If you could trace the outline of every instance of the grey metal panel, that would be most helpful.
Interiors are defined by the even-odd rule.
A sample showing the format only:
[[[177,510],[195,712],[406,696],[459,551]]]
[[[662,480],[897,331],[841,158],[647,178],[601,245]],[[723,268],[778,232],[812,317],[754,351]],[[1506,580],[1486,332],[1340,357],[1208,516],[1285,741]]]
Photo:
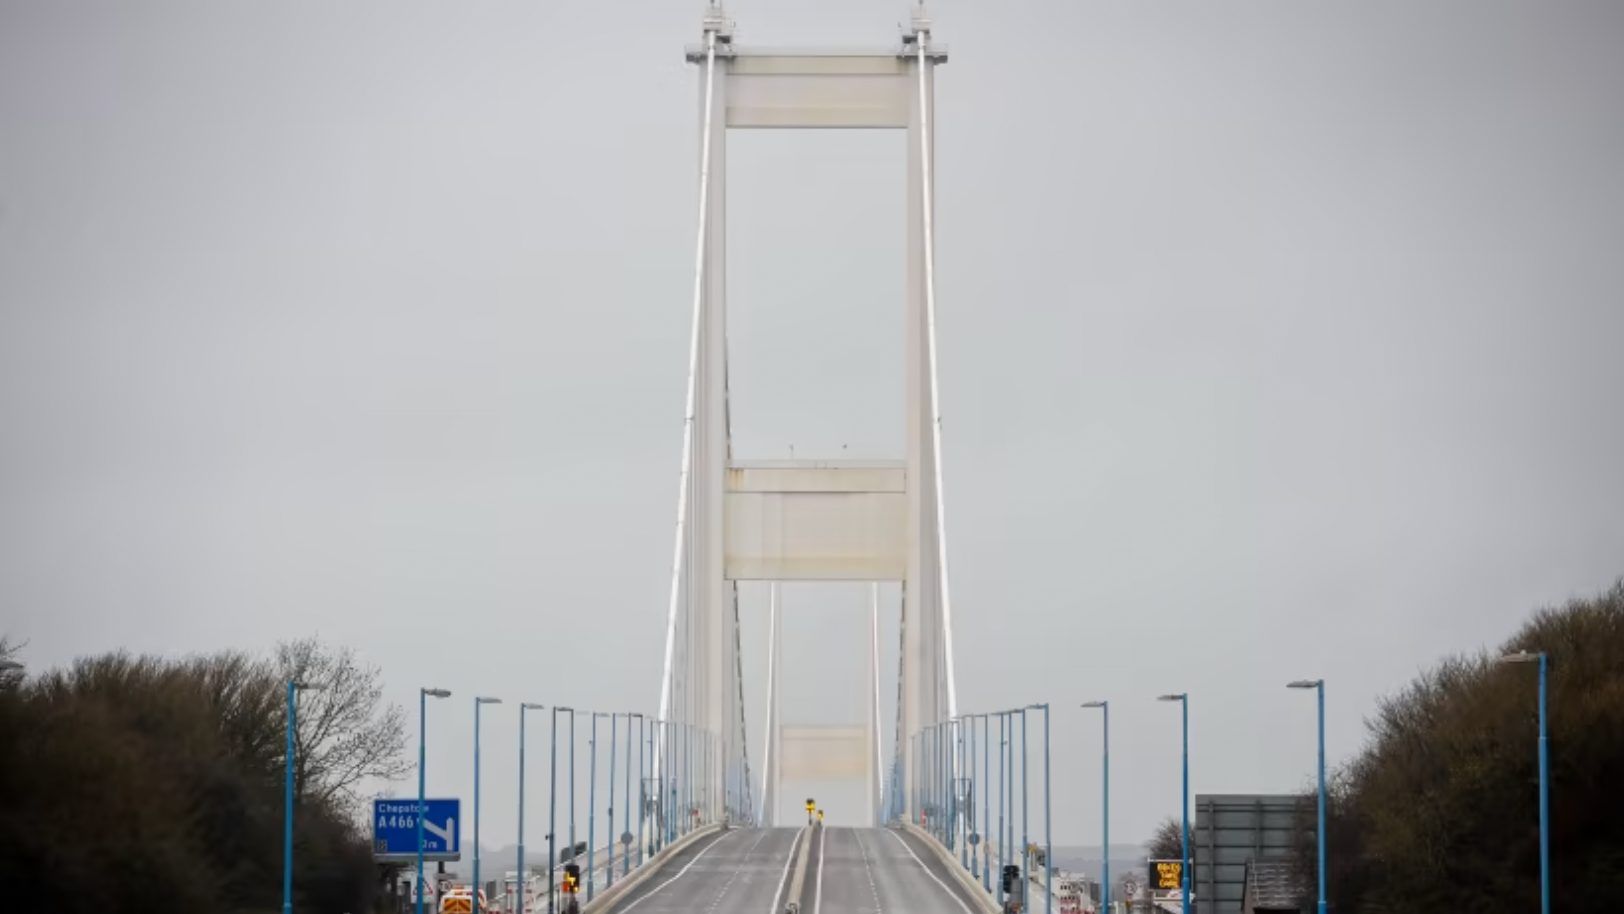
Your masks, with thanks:
[[[1289,857],[1297,837],[1299,798],[1293,795],[1198,795],[1195,799],[1192,855],[1194,859],[1192,882],[1203,914],[1241,914],[1245,893],[1246,863],[1252,859]]]
[[[1212,834],[1214,843],[1220,846],[1233,846],[1251,848],[1260,846],[1266,848],[1284,848],[1292,846],[1295,828],[1275,828],[1267,826],[1261,831],[1243,828],[1220,828],[1214,831],[1208,830],[1204,826],[1199,829],[1200,834]]]
[[[1257,810],[1237,810],[1237,808],[1221,808],[1213,817],[1195,816],[1195,827],[1204,829],[1215,828],[1219,831],[1255,831],[1261,825],[1264,831],[1276,828],[1287,830],[1296,826],[1296,812],[1275,812],[1275,810],[1263,810],[1261,824]]]
[[[1250,807],[1261,805],[1265,807],[1295,807],[1300,801],[1295,795],[1285,794],[1201,794],[1196,796],[1196,802],[1204,806],[1210,803],[1220,807],[1228,805],[1246,805]]]
[[[1209,862],[1215,862],[1221,867],[1225,865],[1243,865],[1258,854],[1250,845],[1236,846],[1217,846],[1210,849],[1203,845],[1198,845],[1199,852],[1194,854],[1198,871]],[[1284,856],[1285,854],[1272,854],[1265,852],[1262,856]]]

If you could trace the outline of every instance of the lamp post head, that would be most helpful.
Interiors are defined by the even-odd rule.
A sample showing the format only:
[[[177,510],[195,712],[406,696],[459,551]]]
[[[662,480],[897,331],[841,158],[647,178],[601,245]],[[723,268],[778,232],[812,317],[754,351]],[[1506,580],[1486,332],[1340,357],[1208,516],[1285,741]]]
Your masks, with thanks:
[[[1543,656],[1542,653],[1531,653],[1525,650],[1510,654],[1504,655],[1496,658],[1495,663],[1515,663],[1536,662]]]
[[[1298,689],[1317,689],[1323,687],[1323,680],[1298,680],[1287,684],[1287,688]]]
[[[520,706],[522,710],[538,710],[545,709],[543,705],[536,703],[523,702]]]
[[[498,704],[504,701],[498,697],[476,697],[476,704]]]
[[[1187,700],[1187,693],[1178,693],[1174,694],[1165,694],[1157,697],[1159,701],[1163,701],[1172,702],[1176,701],[1181,702]]]
[[[1108,701],[1091,701],[1082,704],[1080,707],[1085,708],[1095,708],[1102,709],[1108,706]]]
[[[422,694],[430,697],[441,698],[445,698],[450,697],[452,693],[448,690],[433,688],[421,688]]]
[[[307,683],[294,680],[289,683],[296,691],[317,692],[324,691],[326,687],[320,684]]]
[[[8,660],[0,660],[0,672],[6,672],[24,669],[24,665],[16,661]]]

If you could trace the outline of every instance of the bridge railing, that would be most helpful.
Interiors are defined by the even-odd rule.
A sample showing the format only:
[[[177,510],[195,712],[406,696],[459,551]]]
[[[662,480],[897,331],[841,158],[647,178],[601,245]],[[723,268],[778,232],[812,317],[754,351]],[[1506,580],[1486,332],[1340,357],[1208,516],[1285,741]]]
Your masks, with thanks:
[[[1004,868],[1016,866],[1027,912],[1052,914],[1054,900],[1047,890],[1053,872],[1051,832],[1049,710],[1045,703],[1021,708],[967,715],[924,728],[912,736],[913,796],[909,797],[910,825],[918,827],[961,865],[1001,908],[1005,901]],[[1033,824],[1041,826],[1043,832],[1034,834]]]

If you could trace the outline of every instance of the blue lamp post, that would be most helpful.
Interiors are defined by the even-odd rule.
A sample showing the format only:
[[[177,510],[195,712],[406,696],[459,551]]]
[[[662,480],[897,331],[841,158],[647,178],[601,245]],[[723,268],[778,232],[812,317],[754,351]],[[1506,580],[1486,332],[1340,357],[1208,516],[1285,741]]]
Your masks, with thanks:
[[[998,814],[995,834],[999,845],[998,866],[1001,876],[998,882],[997,900],[1001,906],[1004,900],[1002,884],[1002,874],[1008,847],[1004,837],[1005,784],[1006,758],[1008,742],[1005,723],[1006,715],[1000,711],[997,715],[1000,726],[1000,737],[999,744],[1000,752],[997,781],[998,785]]]
[[[645,858],[646,837],[644,829],[648,804],[647,775],[644,758],[645,720],[643,714],[635,714],[638,721],[638,760],[639,788],[637,845],[638,849],[638,865],[641,866]],[[652,750],[648,755],[652,759]]]
[[[576,738],[575,714],[572,710],[570,717],[568,779],[568,831],[569,837],[568,852],[570,860],[574,863],[577,845],[576,836],[576,811],[575,807],[576,793],[575,770]],[[557,861],[551,861],[552,865],[556,865]]]
[[[524,864],[524,800],[525,756],[526,741],[525,732],[525,712],[529,710],[542,710],[544,705],[532,703],[520,703],[520,711],[518,801],[518,835],[517,866],[515,884],[515,896],[517,903],[518,914],[524,914],[525,869]],[[477,830],[476,826],[476,862],[478,853]],[[477,883],[474,888],[476,899],[479,887]],[[476,863],[476,884],[477,882],[477,861]]]
[[[474,772],[473,835],[474,840],[473,861],[474,914],[480,914],[479,890],[480,882],[480,854],[479,831],[480,791],[480,710],[483,705],[501,703],[500,698],[475,697]]]
[[[608,849],[606,887],[612,887],[614,880],[614,849],[617,842],[613,831],[614,823],[615,781],[617,772],[616,767],[618,741],[618,714],[610,713],[611,739],[609,757],[609,796],[607,810],[607,832],[609,836]]]
[[[1034,710],[1041,710],[1044,714],[1044,796],[1045,830],[1044,877],[1043,883],[1045,892],[1045,914],[1052,914],[1052,884],[1048,877],[1053,868],[1052,853],[1052,811],[1050,774],[1051,776],[1050,717],[1049,706],[1046,702],[1029,706]]]
[[[991,771],[990,758],[991,736],[991,714],[981,714],[983,734],[982,744],[983,756],[983,783],[982,788],[983,810],[981,843],[982,847],[983,881],[984,889],[991,894],[991,845],[987,843],[989,837],[985,832],[992,823],[991,810]]]
[[[1324,680],[1300,680],[1288,684],[1288,688],[1299,689],[1313,689],[1317,692],[1318,714],[1318,795],[1317,800],[1318,914],[1327,914],[1326,871],[1326,788]]]
[[[978,782],[976,760],[976,737],[975,718],[979,715],[965,715],[964,722],[968,729],[968,738],[965,755],[966,771],[970,786],[966,792],[967,822],[972,824],[967,825],[968,834],[966,840],[968,855],[967,870],[974,876],[980,871],[979,840],[979,831],[985,824],[977,821],[975,805],[978,789]]]
[[[1548,658],[1545,652],[1533,653],[1523,651],[1499,657],[1497,663],[1538,663],[1538,747],[1540,838],[1541,900],[1541,914],[1550,914],[1549,849],[1549,812],[1548,803],[1549,789],[1548,766],[1547,709]]]
[[[1008,764],[1006,769],[1008,802],[1007,851],[1005,865],[1014,865],[1019,859],[1015,856],[1018,852],[1015,840],[1015,714],[1015,710],[1006,712],[1008,719],[1007,758]]]
[[[557,778],[557,719],[560,711],[569,714],[572,734],[574,727],[574,709],[565,707],[553,707],[552,719],[550,779],[549,805],[548,864],[549,914],[555,911],[555,882],[558,857],[556,850],[556,800]],[[570,849],[573,855],[573,826],[572,824]],[[571,784],[572,798],[571,807],[573,810],[573,778]]]
[[[291,914],[292,906],[293,811],[294,803],[295,741],[297,710],[297,694],[300,690],[309,691],[319,691],[323,688],[289,680],[287,684],[287,742],[285,764],[285,794],[283,914]],[[20,664],[11,663],[0,666],[0,670],[21,668]]]
[[[965,805],[970,795],[970,781],[965,763],[968,747],[965,743],[965,718],[953,718],[953,838],[958,839],[958,865],[970,871],[970,819],[965,814]]]
[[[418,914],[423,914],[425,889],[424,862],[424,840],[426,737],[426,701],[427,697],[446,698],[451,696],[450,690],[423,688],[420,691],[420,709],[419,786],[418,800],[415,816],[417,828],[417,849],[416,890]]]
[[[1188,811],[1189,799],[1188,719],[1188,693],[1179,693],[1160,696],[1160,701],[1175,701],[1181,704],[1183,724],[1182,748],[1183,766],[1183,791],[1181,805],[1181,864],[1182,914],[1189,914],[1190,887],[1191,877],[1190,868]]]
[[[1021,832],[1020,859],[1022,876],[1029,880],[1031,857],[1029,850],[1031,846],[1029,828],[1029,793],[1028,789],[1029,775],[1027,731],[1027,708],[1023,708],[1018,711],[1020,718],[1020,749],[1021,757],[1020,766],[1021,788]]]
[[[637,718],[640,730],[643,714],[633,712],[626,715],[626,721],[628,740],[626,745],[625,798],[625,805],[623,809],[623,837],[630,834],[630,812],[633,801],[631,788],[632,778],[632,769],[631,765],[633,740],[632,731],[632,720]],[[622,873],[623,877],[629,874],[631,863],[631,843],[624,842],[623,852]],[[640,734],[637,741],[640,769],[642,744]],[[641,787],[641,773],[639,769],[638,782]],[[641,818],[641,804],[639,803],[640,816]]]
[[[611,715],[599,712],[590,712],[588,830],[586,882],[586,900],[589,904],[594,894],[595,844],[595,794],[597,765],[596,744],[598,736],[598,718],[607,716],[613,719]],[[610,810],[610,821],[612,830],[612,800]],[[612,868],[612,855],[609,863]],[[612,776],[610,782],[612,788]],[[612,842],[610,852],[612,854]]]
[[[1103,722],[1102,773],[1103,778],[1102,799],[1103,841],[1104,853],[1101,888],[1102,892],[1102,911],[1109,913],[1111,903],[1109,823],[1109,714],[1107,701],[1094,701],[1085,703],[1080,707],[1087,708],[1097,708],[1102,710]]]

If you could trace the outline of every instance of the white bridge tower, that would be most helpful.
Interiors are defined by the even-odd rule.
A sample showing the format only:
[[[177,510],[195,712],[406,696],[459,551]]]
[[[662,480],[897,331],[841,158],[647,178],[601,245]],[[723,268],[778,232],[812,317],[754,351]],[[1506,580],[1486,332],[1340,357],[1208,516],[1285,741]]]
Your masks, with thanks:
[[[947,60],[946,48],[931,41],[930,22],[921,5],[901,41],[892,48],[812,51],[758,49],[734,44],[732,26],[719,6],[711,5],[704,23],[704,43],[687,48],[687,60],[699,66],[701,134],[701,198],[696,256],[688,423],[661,716],[689,720],[722,741],[726,758],[742,757],[736,658],[737,582],[900,582],[903,595],[898,725],[902,806],[908,813],[913,764],[907,735],[955,714],[936,377],[932,135],[935,68]],[[731,458],[727,370],[727,146],[731,130],[801,128],[906,130],[908,186],[898,189],[899,214],[907,235],[906,346],[906,454],[890,461],[744,461]],[[767,758],[763,766],[761,814],[766,825],[778,807],[782,779],[848,777],[866,780],[876,812],[887,775],[880,758],[875,606],[862,641],[869,642],[869,719],[851,727],[788,726],[778,715],[780,611],[774,586]],[[687,606],[686,647],[676,647],[679,595]],[[687,652],[685,677],[673,669],[672,650]],[[713,787],[725,790],[718,772]]]

